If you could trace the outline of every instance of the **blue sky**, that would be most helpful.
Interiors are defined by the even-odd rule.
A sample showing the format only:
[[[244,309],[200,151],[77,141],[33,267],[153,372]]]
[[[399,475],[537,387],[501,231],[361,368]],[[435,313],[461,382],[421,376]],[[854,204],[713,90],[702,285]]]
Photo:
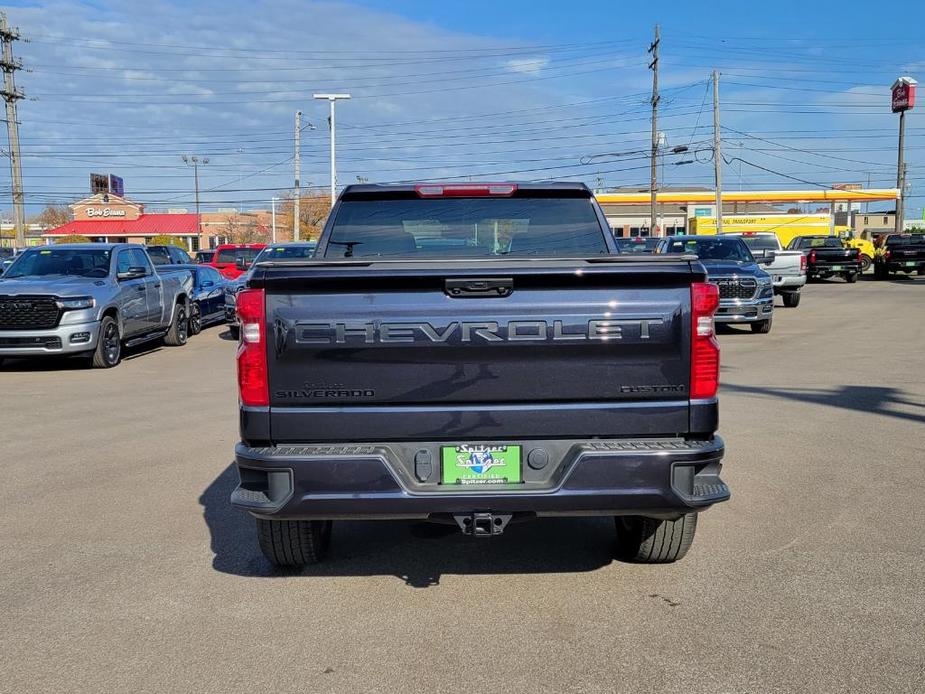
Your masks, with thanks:
[[[303,132],[303,182],[328,185],[326,105],[310,99],[315,90],[349,91],[355,97],[338,109],[339,182],[490,178],[583,180],[593,186],[647,186],[648,105],[651,78],[645,53],[655,22],[662,24],[662,107],[659,121],[670,146],[688,145],[688,154],[665,156],[665,184],[712,185],[712,126],[707,79],[713,67],[721,71],[726,187],[793,188],[853,181],[895,186],[896,117],[889,113],[889,84],[904,71],[925,80],[925,50],[914,29],[905,38],[893,23],[893,9],[875,15],[869,2],[843,1],[836,12],[821,3],[776,3],[766,11],[747,3],[661,3],[656,13],[643,3],[434,2],[391,1],[250,3],[236,2],[159,3],[106,0],[92,3],[24,3],[7,7],[10,20],[32,42],[16,44],[17,53],[31,71],[17,73],[18,83],[33,100],[19,102],[27,200],[33,213],[49,202],[68,202],[86,193],[90,170],[123,175],[128,195],[155,208],[192,207],[192,177],[179,155],[196,154],[211,159],[201,172],[205,207],[266,207],[271,196],[292,184],[292,115],[299,107],[315,128]],[[907,157],[912,188],[907,214],[920,216],[925,194],[925,104],[907,118]],[[923,4],[905,3],[903,27],[925,26]],[[8,199],[9,171],[0,170],[0,194]]]

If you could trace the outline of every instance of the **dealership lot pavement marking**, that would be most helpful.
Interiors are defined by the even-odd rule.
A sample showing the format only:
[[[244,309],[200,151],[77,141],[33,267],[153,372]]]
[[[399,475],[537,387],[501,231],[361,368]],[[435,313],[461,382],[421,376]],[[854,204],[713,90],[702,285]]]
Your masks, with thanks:
[[[925,277],[907,281],[810,284],[798,309],[778,308],[771,334],[753,335],[740,329],[723,335],[722,427],[733,500],[704,514],[691,555],[674,566],[633,566],[612,561],[613,527],[606,519],[547,520],[512,526],[502,538],[479,542],[424,523],[350,523],[336,524],[329,562],[296,575],[274,572],[258,553],[251,521],[226,504],[236,476],[230,465],[237,434],[233,342],[221,337],[225,328],[209,328],[185,347],[141,352],[109,372],[14,360],[0,368],[4,408],[0,438],[3,484],[0,488],[0,654],[0,691],[150,692],[227,691],[323,692],[398,691],[612,692],[925,691],[925,544],[920,525],[925,449]]]

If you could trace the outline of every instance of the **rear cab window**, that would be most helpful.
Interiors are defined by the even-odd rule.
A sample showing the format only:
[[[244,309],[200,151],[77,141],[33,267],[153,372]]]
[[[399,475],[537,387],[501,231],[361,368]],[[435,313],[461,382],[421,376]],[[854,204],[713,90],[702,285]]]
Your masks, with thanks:
[[[420,197],[413,192],[388,193],[373,197],[346,198],[341,201],[323,255],[326,259],[359,258],[435,258],[458,257],[468,258],[491,257],[581,257],[609,254],[604,230],[589,196],[557,196],[550,192],[540,195],[523,192],[511,197]]]
[[[167,249],[162,247],[147,247],[148,258],[149,256],[152,263],[156,265],[163,265],[170,264],[172,261]]]
[[[229,248],[218,251],[215,263],[226,264],[235,264],[239,258],[243,259],[248,263],[253,261],[259,253],[261,249],[257,248]]]
[[[755,236],[743,235],[738,237],[753,253],[757,252],[760,254],[765,251],[778,249],[778,244],[776,238],[767,236]]]
[[[920,246],[925,245],[925,235],[921,234],[914,234],[910,235],[894,235],[887,238],[886,243],[886,247],[911,246]]]

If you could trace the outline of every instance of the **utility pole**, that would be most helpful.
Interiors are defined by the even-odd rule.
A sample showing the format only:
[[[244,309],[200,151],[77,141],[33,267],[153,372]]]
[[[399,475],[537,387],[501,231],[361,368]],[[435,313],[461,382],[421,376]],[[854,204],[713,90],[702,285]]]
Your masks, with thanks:
[[[651,101],[652,110],[651,123],[652,130],[651,137],[651,161],[650,192],[651,196],[650,207],[650,235],[655,235],[657,222],[657,164],[658,144],[657,115],[659,99],[658,84],[660,29],[658,23],[655,27],[655,37],[647,52],[652,53],[652,60],[648,67],[653,71],[653,85]]]
[[[333,206],[336,200],[336,136],[335,105],[337,100],[351,98],[351,94],[314,94],[313,98],[317,99],[328,100],[330,108],[329,122],[330,138],[330,185],[331,205]]]
[[[16,102],[25,96],[15,87],[14,72],[22,67],[21,61],[14,59],[12,45],[19,37],[18,29],[9,27],[5,13],[0,12],[0,42],[2,42],[2,59],[0,59],[0,67],[5,75],[2,95],[6,103],[6,115],[8,132],[15,231],[15,244],[19,247],[25,246],[25,225],[24,196],[22,183],[21,160]]]
[[[195,155],[190,156],[183,154],[181,158],[183,162],[194,169],[195,203],[197,222],[198,250],[204,249],[202,233],[202,227],[200,207],[198,168],[200,164],[205,165],[209,163],[209,158],[201,158]]]
[[[276,225],[276,203],[279,198],[274,195],[271,199],[271,239],[274,244],[277,240]]]
[[[723,234],[722,217],[723,213],[722,206],[722,184],[721,167],[722,163],[721,146],[720,112],[719,99],[719,76],[718,71],[714,70],[712,74],[713,82],[713,114],[714,136],[714,164],[715,186],[716,220],[716,234]]]
[[[294,187],[293,210],[293,241],[300,241],[300,236],[299,222],[300,214],[300,157],[301,111],[296,111],[295,116],[294,149]]]

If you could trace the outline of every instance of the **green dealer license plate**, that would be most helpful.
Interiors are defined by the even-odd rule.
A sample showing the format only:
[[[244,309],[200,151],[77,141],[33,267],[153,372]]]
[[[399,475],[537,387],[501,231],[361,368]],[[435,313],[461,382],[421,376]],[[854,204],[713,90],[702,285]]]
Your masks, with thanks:
[[[521,466],[521,446],[482,444],[444,446],[441,450],[441,483],[446,484],[472,485],[518,483],[522,481]]]
[[[842,270],[842,266],[840,265],[833,265],[831,269],[835,271],[837,271]]]

